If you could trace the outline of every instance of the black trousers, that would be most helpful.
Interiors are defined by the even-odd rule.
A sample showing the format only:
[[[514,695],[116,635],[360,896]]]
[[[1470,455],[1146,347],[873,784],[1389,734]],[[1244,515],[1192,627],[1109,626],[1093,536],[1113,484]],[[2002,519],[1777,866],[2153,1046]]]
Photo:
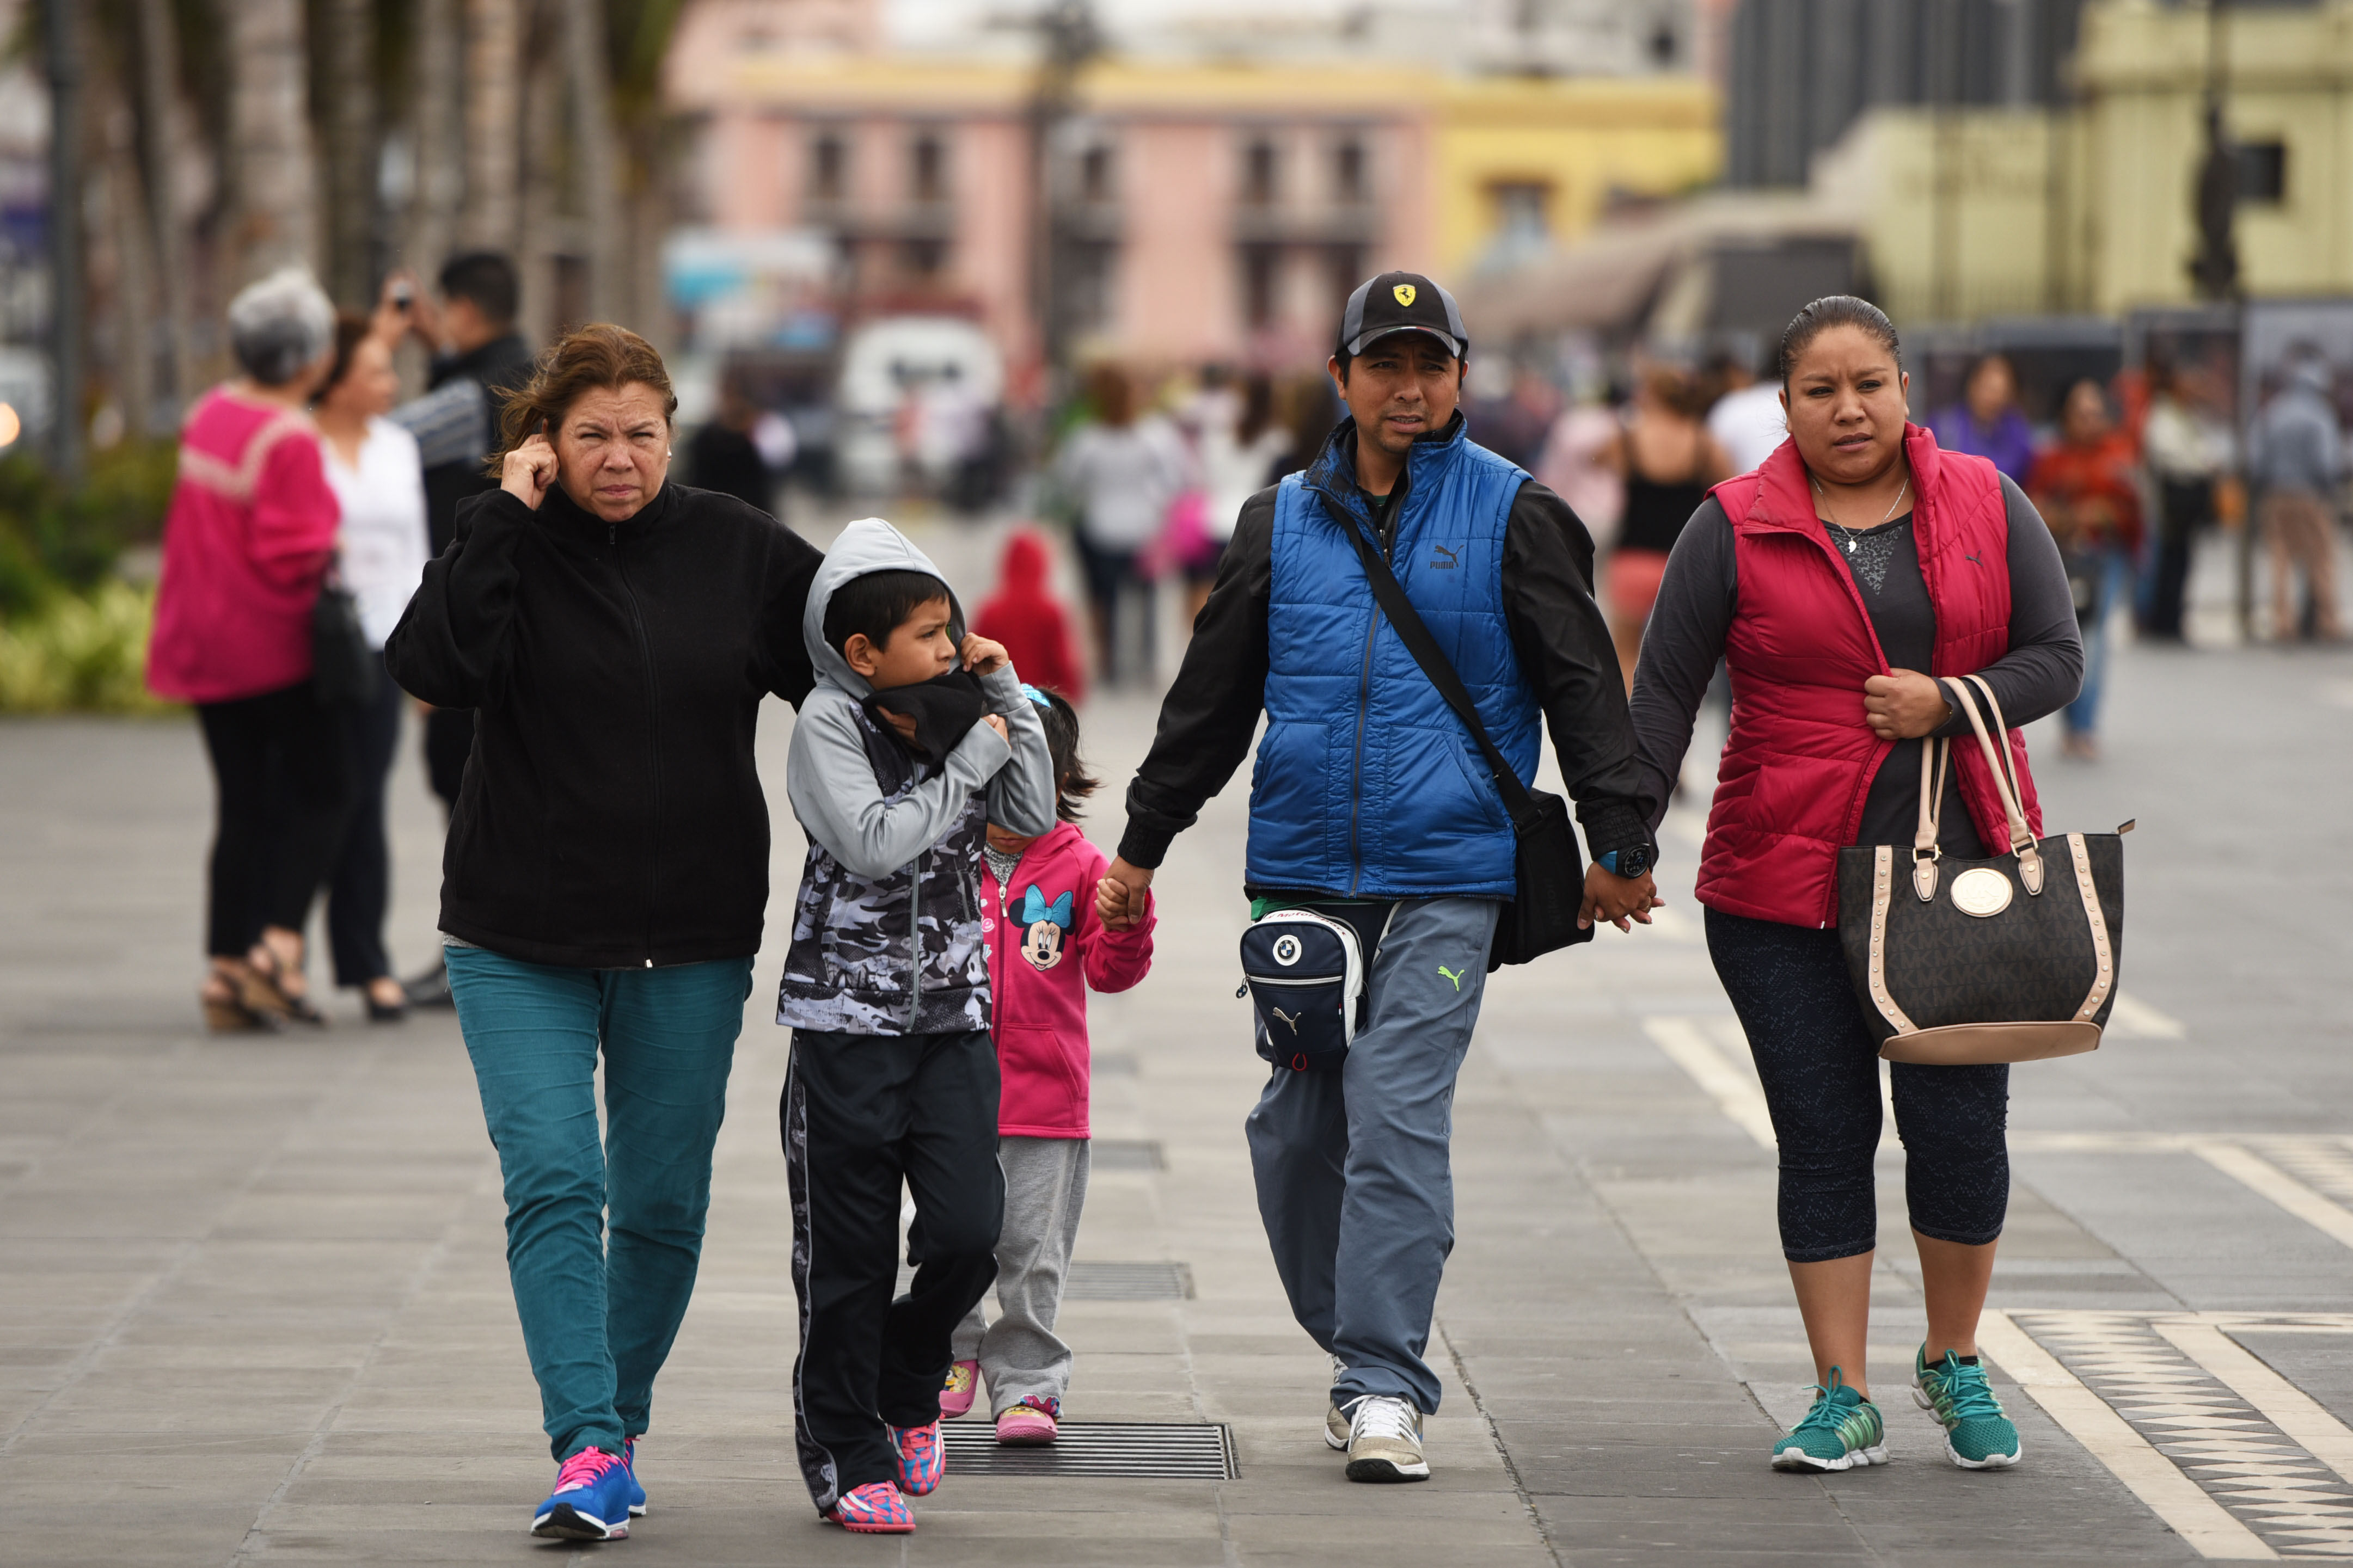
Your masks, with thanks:
[[[999,1074],[992,1037],[985,1031],[892,1037],[796,1030],[780,1112],[794,1226],[793,1275],[800,1307],[800,1350],[793,1370],[797,1445],[807,1484],[821,1513],[853,1489],[896,1477],[895,1457],[883,1428],[921,1426],[937,1419],[954,1329],[994,1282],[1005,1185],[997,1155]],[[920,1258],[908,1294],[893,1299],[902,1181],[913,1193],[917,1212],[909,1247]]]
[[[1749,1041],[1779,1147],[1778,1217],[1786,1258],[1798,1262],[1825,1261],[1870,1252],[1877,1243],[1874,1163],[1882,1130],[1877,1042],[1867,1026],[1844,963],[1839,932],[1740,917],[1708,909],[1704,919],[1710,955]],[[1931,1238],[1974,1246],[1998,1240],[2006,1216],[2010,1175],[2006,1142],[2007,1065],[1936,1066],[1895,1062],[1891,1076],[1897,1130],[1906,1152],[1905,1191],[1911,1226]]]
[[[464,772],[473,742],[475,717],[473,710],[433,708],[426,713],[424,727],[424,752],[430,785],[448,810],[454,810],[460,792]]]
[[[298,685],[248,698],[198,705],[198,717],[216,781],[216,828],[210,861],[207,952],[215,957],[243,957],[267,926],[301,930],[312,898],[325,880],[341,841],[351,790],[350,757],[339,714],[319,704],[307,679]]]
[[[2209,480],[2181,481],[2168,479],[2160,481],[2157,563],[2149,624],[2151,635],[2177,640],[2183,637],[2186,590],[2197,530],[2211,520],[2213,506],[2213,484]]]
[[[377,690],[367,703],[342,710],[353,794],[341,847],[331,874],[327,916],[336,985],[360,986],[393,972],[382,935],[389,895],[389,859],[385,816],[385,785],[397,747],[404,695],[379,664]]]

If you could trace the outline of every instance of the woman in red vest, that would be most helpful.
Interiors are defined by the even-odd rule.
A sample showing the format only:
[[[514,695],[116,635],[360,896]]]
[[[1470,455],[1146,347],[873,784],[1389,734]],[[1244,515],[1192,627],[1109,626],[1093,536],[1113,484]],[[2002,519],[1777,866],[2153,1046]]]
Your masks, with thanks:
[[[1779,360],[1790,437],[1756,471],[1716,485],[1677,540],[1642,647],[1631,704],[1649,788],[1662,816],[1716,660],[1727,664],[1734,698],[1697,881],[1711,955],[1751,1046],[1778,1136],[1780,1235],[1820,1381],[1820,1398],[1772,1456],[1779,1468],[1841,1469],[1884,1460],[1883,1427],[1863,1376],[1876,1219],[1873,1165],[1882,1130],[1876,1042],[1852,992],[1837,930],[1836,858],[1841,847],[1913,841],[1922,748],[1933,737],[1968,734],[1934,678],[1981,673],[2016,725],[2055,711],[2075,696],[2084,663],[2067,581],[2052,537],[2021,491],[1986,459],[1940,450],[1930,432],[1909,423],[1896,332],[1877,307],[1836,295],[1802,310],[1783,335]],[[1926,1299],[1928,1335],[1913,1370],[1915,1394],[1947,1426],[1948,1458],[1967,1469],[2017,1462],[2018,1434],[1986,1384],[1974,1338],[2008,1203],[2007,1068],[1894,1065],[1892,1099],[1907,1158],[1906,1194]],[[1940,847],[1974,858],[2008,837],[1986,759],[1971,744],[1952,749],[1959,805],[1940,815]],[[2021,735],[2009,733],[2031,823],[2042,831]]]

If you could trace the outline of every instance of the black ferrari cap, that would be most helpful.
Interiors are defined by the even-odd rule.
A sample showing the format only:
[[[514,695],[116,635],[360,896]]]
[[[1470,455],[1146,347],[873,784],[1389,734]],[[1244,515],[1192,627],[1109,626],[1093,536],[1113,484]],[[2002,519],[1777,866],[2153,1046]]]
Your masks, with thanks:
[[[1460,310],[1451,294],[1424,276],[1408,271],[1389,271],[1371,279],[1353,290],[1345,307],[1338,336],[1338,353],[1354,356],[1380,339],[1403,331],[1423,331],[1441,341],[1457,358],[1467,354],[1468,336]]]

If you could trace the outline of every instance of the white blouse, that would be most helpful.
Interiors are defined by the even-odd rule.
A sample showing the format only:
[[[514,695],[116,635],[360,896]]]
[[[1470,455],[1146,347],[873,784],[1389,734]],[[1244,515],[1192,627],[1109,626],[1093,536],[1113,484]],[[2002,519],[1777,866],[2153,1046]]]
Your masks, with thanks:
[[[380,416],[370,419],[355,467],[347,466],[333,443],[321,437],[326,477],[342,507],[340,568],[344,584],[356,598],[364,634],[371,646],[381,650],[418,585],[428,553],[425,498],[418,443],[407,430]]]

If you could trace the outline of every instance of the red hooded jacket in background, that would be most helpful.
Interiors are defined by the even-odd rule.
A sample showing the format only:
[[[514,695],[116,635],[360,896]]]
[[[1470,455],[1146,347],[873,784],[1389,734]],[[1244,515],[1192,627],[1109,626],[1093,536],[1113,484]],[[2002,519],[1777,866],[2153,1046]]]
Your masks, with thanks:
[[[1086,993],[1126,991],[1143,979],[1151,964],[1156,911],[1150,906],[1137,926],[1115,932],[1100,923],[1093,891],[1107,868],[1104,858],[1073,823],[1062,822],[1023,851],[1009,888],[1001,888],[983,858],[983,926],[993,997],[994,1037],[1001,1066],[999,1134],[1047,1138],[1088,1138],[1091,1074]]]
[[[1017,531],[1006,544],[998,589],[981,607],[971,629],[977,635],[1002,643],[1022,680],[1055,690],[1075,704],[1083,697],[1084,673],[1069,630],[1067,614],[1047,587],[1051,557],[1044,538],[1032,530]]]

